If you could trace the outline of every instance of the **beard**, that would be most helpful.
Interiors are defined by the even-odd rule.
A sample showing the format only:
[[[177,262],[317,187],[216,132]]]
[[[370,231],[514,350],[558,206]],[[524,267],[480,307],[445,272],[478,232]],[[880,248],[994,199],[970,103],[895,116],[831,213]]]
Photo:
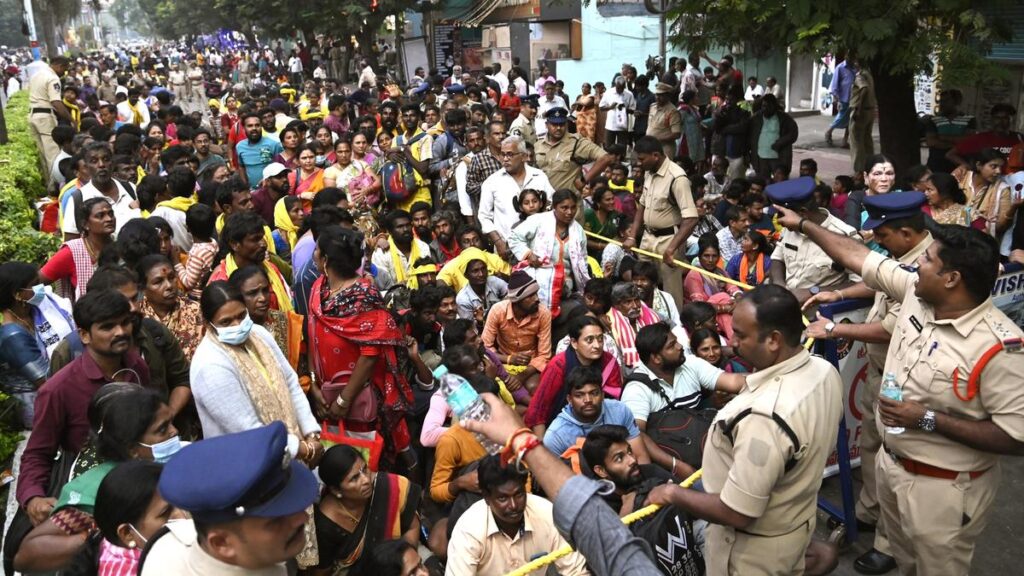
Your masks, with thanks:
[[[417,237],[421,240],[425,242],[429,242],[432,240],[433,236],[432,230],[428,227],[418,227],[415,229]]]

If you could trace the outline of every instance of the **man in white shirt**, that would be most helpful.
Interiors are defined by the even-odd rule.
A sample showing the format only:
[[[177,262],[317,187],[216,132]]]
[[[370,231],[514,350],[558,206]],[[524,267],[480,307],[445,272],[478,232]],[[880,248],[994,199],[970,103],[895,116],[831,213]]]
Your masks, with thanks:
[[[372,67],[368,63],[364,58],[360,63],[361,70],[358,82],[359,87],[368,84],[372,88],[377,87],[377,79]]]
[[[745,91],[744,97],[745,101],[752,102],[764,95],[764,87],[758,84],[758,78],[751,76],[748,80],[748,84]]]
[[[562,548],[566,543],[555,527],[551,502],[526,491],[526,475],[519,472],[516,466],[503,466],[497,455],[485,457],[481,462],[477,471],[478,482],[483,499],[470,506],[456,522],[449,544],[445,576],[487,576],[505,574],[522,566],[537,557]],[[553,562],[557,573],[568,576],[581,576],[590,574],[586,567],[586,559],[578,552],[573,552]]]
[[[628,146],[629,142],[630,119],[636,108],[636,102],[632,93],[626,89],[626,78],[620,75],[614,82],[614,88],[606,92],[599,103],[600,109],[608,111],[605,128],[606,132],[606,144],[610,146],[616,144]]]
[[[547,132],[546,120],[544,116],[547,111],[556,108],[561,108],[568,109],[568,107],[563,99],[556,94],[556,87],[554,82],[548,81],[543,88],[544,96],[539,100],[538,112],[534,121],[536,134],[538,138],[543,138]]]
[[[496,62],[492,64],[493,74],[489,77],[499,84],[501,94],[504,94],[508,90],[509,79],[502,71],[502,67],[500,63]]]
[[[490,176],[481,184],[481,196],[479,212],[479,219],[482,231],[489,236],[498,254],[507,257],[510,253],[507,242],[512,228],[519,220],[519,215],[513,204],[513,200],[517,199],[522,190],[529,189],[544,191],[549,197],[555,193],[544,171],[526,164],[528,153],[524,139],[516,136],[509,136],[501,143],[501,158],[503,168]]]
[[[112,154],[106,143],[95,142],[86,147],[84,154],[85,162],[92,174],[92,180],[81,188],[81,198],[73,197],[65,211],[66,214],[75,214],[80,203],[92,198],[105,197],[110,203],[115,216],[115,235],[119,232],[122,226],[131,219],[141,217],[141,211],[137,201],[120,182],[114,179],[111,164]],[[62,229],[66,240],[79,237],[80,233],[74,217],[64,217]]]
[[[142,128],[148,125],[150,121],[150,112],[148,106],[140,100],[141,92],[138,87],[127,88],[120,86],[116,89],[115,96],[118,100],[117,106],[118,112],[118,120],[125,123],[134,124]]]
[[[288,61],[288,69],[294,86],[300,86],[302,79],[303,65],[297,51],[293,48],[292,55]]]

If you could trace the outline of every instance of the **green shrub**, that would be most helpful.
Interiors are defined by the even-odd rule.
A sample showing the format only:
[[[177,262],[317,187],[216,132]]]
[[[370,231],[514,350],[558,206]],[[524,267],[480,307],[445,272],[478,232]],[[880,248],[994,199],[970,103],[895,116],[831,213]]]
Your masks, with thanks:
[[[35,201],[45,196],[45,186],[40,170],[38,151],[28,126],[28,97],[26,91],[20,91],[10,99],[4,113],[9,135],[9,144],[0,147],[0,263],[15,260],[41,264],[49,258],[61,243],[55,236],[41,233],[33,228],[36,218]]]

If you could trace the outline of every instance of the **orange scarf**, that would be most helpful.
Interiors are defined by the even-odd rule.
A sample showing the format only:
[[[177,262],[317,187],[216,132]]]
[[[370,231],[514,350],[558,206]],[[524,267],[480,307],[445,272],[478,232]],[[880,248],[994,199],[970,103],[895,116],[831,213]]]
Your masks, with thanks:
[[[764,254],[758,254],[757,259],[755,264],[756,266],[755,274],[756,282],[752,283],[748,281],[749,265],[747,254],[743,252],[739,265],[739,281],[746,284],[760,285],[765,280],[764,259]]]

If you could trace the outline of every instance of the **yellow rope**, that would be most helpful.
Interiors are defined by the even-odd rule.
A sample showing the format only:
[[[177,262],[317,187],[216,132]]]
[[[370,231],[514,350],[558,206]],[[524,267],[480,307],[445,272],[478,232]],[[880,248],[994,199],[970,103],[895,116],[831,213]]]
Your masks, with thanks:
[[[674,263],[679,266],[686,269],[695,271],[708,277],[713,278],[726,283],[737,286],[745,290],[752,290],[753,286],[740,282],[728,277],[722,276],[677,259],[673,259]],[[586,235],[605,242],[622,246],[621,242],[597,234],[589,231],[585,231]],[[663,256],[649,251],[634,247],[632,249],[635,253],[662,261]],[[804,344],[804,348],[809,351],[814,342],[814,338],[808,338]],[[811,323],[805,316],[801,315],[804,325],[807,326]]]
[[[504,576],[526,576],[530,573],[572,553],[574,550],[569,544],[559,549],[534,560],[507,574]],[[658,505],[651,504],[622,518],[622,522],[627,525],[645,517],[653,514],[662,508]],[[698,470],[690,476],[679,485],[684,488],[689,488],[701,478],[702,474],[702,470]]]

